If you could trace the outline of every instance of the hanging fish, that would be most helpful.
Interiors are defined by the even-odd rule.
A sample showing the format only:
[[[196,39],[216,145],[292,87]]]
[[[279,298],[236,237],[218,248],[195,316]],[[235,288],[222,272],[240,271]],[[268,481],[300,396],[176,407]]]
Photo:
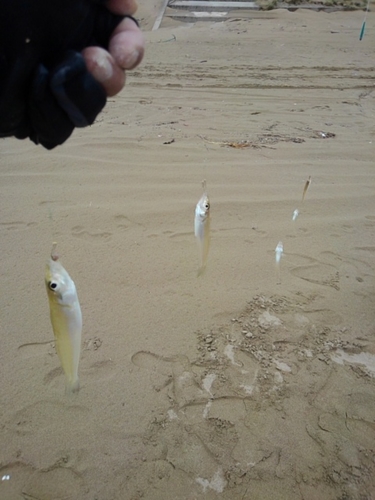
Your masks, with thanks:
[[[210,203],[206,186],[206,181],[204,180],[202,184],[204,192],[197,204],[195,210],[195,219],[194,223],[195,231],[195,236],[198,242],[200,255],[200,266],[198,270],[198,276],[202,274],[206,266],[210,242]]]
[[[297,209],[295,209],[293,213],[292,219],[294,222],[297,218],[299,214],[299,210]]]
[[[276,268],[277,278],[277,283],[279,284],[281,283],[280,272],[280,264],[281,258],[283,254],[283,244],[280,240],[279,242],[275,249]]]
[[[304,188],[302,198],[302,202],[303,202],[307,191],[311,183],[311,177],[310,175],[306,182]]]
[[[280,241],[276,247],[275,251],[276,257],[276,264],[279,264],[283,253],[283,243]]]
[[[51,253],[51,257],[46,267],[45,282],[49,301],[51,322],[54,333],[56,349],[59,358],[66,377],[66,393],[78,392],[79,388],[78,366],[80,357],[82,324],[82,317],[81,310],[74,282],[62,265],[58,261],[58,256],[54,253],[56,245],[54,242]]]

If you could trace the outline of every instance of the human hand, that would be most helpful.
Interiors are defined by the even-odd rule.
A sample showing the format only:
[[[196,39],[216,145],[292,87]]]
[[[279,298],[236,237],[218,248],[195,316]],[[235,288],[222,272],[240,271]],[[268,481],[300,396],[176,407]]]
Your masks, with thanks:
[[[144,52],[144,39],[141,31],[135,22],[129,18],[125,18],[114,30],[110,39],[108,51],[98,47],[86,47],[82,52],[84,58],[88,69],[95,79],[102,84],[106,91],[108,96],[112,96],[121,91],[125,83],[125,70],[130,70],[137,66],[142,60]],[[133,16],[135,14],[137,7],[135,0],[109,0],[107,3],[107,8],[115,14],[129,16]]]
[[[71,135],[75,127],[91,125],[106,103],[107,95],[114,95],[122,89],[125,81],[125,70],[135,67],[142,59],[144,47],[143,37],[133,18],[122,16],[134,13],[136,5],[134,0],[34,0],[30,3],[23,0],[0,0],[0,137],[14,136],[21,139],[28,137],[37,144],[41,144],[49,150],[62,143]]]

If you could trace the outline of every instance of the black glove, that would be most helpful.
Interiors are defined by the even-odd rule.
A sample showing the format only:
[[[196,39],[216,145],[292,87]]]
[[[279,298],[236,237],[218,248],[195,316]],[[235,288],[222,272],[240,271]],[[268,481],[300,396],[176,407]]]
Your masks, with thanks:
[[[100,46],[107,49],[110,36],[123,17],[112,14],[103,6],[104,2],[100,0],[0,0],[0,137],[13,136],[22,139],[29,137],[36,144],[41,144],[49,150],[61,144],[69,137],[75,128],[91,125],[106,103],[106,92],[87,70],[85,62],[79,51],[88,46]]]

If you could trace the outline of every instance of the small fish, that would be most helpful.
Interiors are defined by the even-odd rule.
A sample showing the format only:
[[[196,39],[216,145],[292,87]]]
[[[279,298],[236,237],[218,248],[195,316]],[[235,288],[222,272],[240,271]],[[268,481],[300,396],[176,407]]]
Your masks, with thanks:
[[[293,213],[292,219],[294,222],[297,218],[299,214],[299,210],[297,209],[295,209]]]
[[[302,202],[303,202],[307,191],[311,183],[311,177],[310,175],[306,182],[304,188],[302,198]]]
[[[72,393],[77,392],[79,388],[78,366],[80,357],[82,324],[82,315],[75,285],[73,281],[65,269],[58,261],[58,256],[54,253],[56,245],[54,242],[51,253],[51,257],[46,267],[45,282],[49,301],[51,322],[54,333],[56,349],[59,358],[66,377],[66,393]]]
[[[280,263],[283,252],[283,244],[280,240],[279,242],[275,249],[276,266],[277,278],[277,283],[280,284],[281,284],[280,272]]]
[[[276,257],[276,264],[279,264],[283,253],[283,243],[280,241],[276,247],[275,251]]]
[[[195,236],[198,242],[200,253],[200,267],[198,271],[198,276],[202,274],[206,266],[210,242],[210,203],[206,187],[206,181],[204,179],[202,185],[204,192],[197,204],[195,210],[195,221],[194,219]]]

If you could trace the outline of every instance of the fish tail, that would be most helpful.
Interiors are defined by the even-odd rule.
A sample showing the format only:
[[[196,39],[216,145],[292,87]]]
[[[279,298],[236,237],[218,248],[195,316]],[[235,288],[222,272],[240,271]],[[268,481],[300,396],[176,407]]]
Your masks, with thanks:
[[[199,277],[203,275],[206,269],[206,265],[202,265],[202,267],[201,265],[197,272],[197,277]]]
[[[74,380],[70,380],[66,382],[66,386],[65,391],[66,395],[70,396],[78,392],[80,388],[80,382],[78,377]]]
[[[277,281],[276,283],[280,285],[281,283],[281,278],[280,269],[279,265],[277,265],[276,274]]]
[[[211,218],[207,217],[205,225],[205,228],[202,241],[200,242],[201,248],[201,262],[200,271],[199,275],[203,274],[204,271],[206,267],[210,245],[210,219]]]
[[[200,243],[200,254],[201,252],[200,261],[200,268],[199,266],[197,273],[197,277],[202,276],[206,269],[207,265],[207,260],[209,244],[209,241],[207,241],[207,236],[205,241],[202,243]]]

